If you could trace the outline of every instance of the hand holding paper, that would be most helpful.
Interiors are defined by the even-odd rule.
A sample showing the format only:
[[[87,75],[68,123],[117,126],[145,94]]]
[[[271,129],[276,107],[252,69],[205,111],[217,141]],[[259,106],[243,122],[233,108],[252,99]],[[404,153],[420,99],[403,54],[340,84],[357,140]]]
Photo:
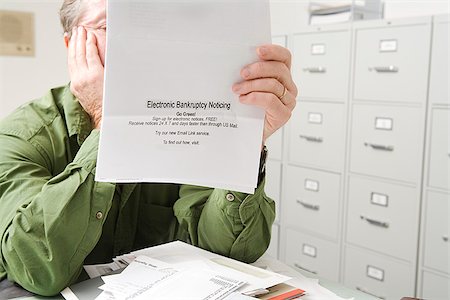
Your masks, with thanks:
[[[246,81],[233,85],[233,91],[240,95],[241,103],[249,104],[258,106],[264,109],[266,113],[264,126],[263,145],[267,138],[286,123],[290,118],[292,110],[295,108],[298,91],[290,73],[291,65],[291,54],[288,49],[275,45],[263,45],[256,50],[261,61],[247,66],[241,70],[241,76]]]

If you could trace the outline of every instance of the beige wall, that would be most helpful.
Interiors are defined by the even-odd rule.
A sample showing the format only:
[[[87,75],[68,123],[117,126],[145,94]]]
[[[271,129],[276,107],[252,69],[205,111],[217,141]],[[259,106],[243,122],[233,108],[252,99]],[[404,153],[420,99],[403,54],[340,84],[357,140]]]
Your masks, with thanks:
[[[35,13],[36,39],[35,49],[36,47],[35,57],[24,57],[0,56],[0,118],[4,117],[17,107],[25,102],[32,100],[43,95],[49,88],[61,85],[68,82],[68,75],[66,69],[66,54],[62,36],[61,26],[59,25],[58,12],[61,1],[57,0],[37,1],[39,0],[0,0],[0,9],[5,10],[13,10],[31,12]]]

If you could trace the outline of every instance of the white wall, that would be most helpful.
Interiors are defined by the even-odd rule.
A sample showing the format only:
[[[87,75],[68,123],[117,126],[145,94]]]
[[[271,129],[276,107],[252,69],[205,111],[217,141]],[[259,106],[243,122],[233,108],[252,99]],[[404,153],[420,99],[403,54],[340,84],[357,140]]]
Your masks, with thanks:
[[[66,50],[63,42],[62,31],[59,21],[58,12],[61,4],[61,0],[49,0],[45,1],[31,0],[0,0],[0,9],[31,12],[35,13],[35,36],[36,40],[35,49],[35,57],[24,57],[0,56],[0,118],[3,118],[18,106],[24,103],[44,95],[48,89],[67,83],[69,79],[66,64]]]

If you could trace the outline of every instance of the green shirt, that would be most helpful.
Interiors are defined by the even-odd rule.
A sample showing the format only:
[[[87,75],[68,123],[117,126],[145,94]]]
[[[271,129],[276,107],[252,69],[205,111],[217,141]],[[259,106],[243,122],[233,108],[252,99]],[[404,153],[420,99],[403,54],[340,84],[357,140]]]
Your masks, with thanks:
[[[274,219],[274,202],[264,194],[264,180],[259,185],[254,195],[250,195],[218,189],[172,184],[118,184],[95,182],[94,178],[98,151],[99,131],[92,129],[88,116],[67,86],[51,90],[45,97],[23,106],[0,123],[0,280],[6,277],[28,290],[41,295],[53,295],[79,279],[83,264],[89,264],[110,262],[114,256],[138,249],[178,239],[186,241],[208,250],[246,262],[254,261],[263,254],[269,244],[271,227]]]

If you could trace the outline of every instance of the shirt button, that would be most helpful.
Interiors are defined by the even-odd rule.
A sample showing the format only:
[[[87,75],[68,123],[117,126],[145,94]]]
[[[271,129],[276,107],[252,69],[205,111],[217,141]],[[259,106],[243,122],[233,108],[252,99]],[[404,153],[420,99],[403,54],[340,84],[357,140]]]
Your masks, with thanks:
[[[233,194],[229,193],[226,195],[226,199],[231,202],[234,201],[235,198]]]
[[[99,220],[103,218],[103,213],[100,211],[99,210],[96,214],[96,218]]]

